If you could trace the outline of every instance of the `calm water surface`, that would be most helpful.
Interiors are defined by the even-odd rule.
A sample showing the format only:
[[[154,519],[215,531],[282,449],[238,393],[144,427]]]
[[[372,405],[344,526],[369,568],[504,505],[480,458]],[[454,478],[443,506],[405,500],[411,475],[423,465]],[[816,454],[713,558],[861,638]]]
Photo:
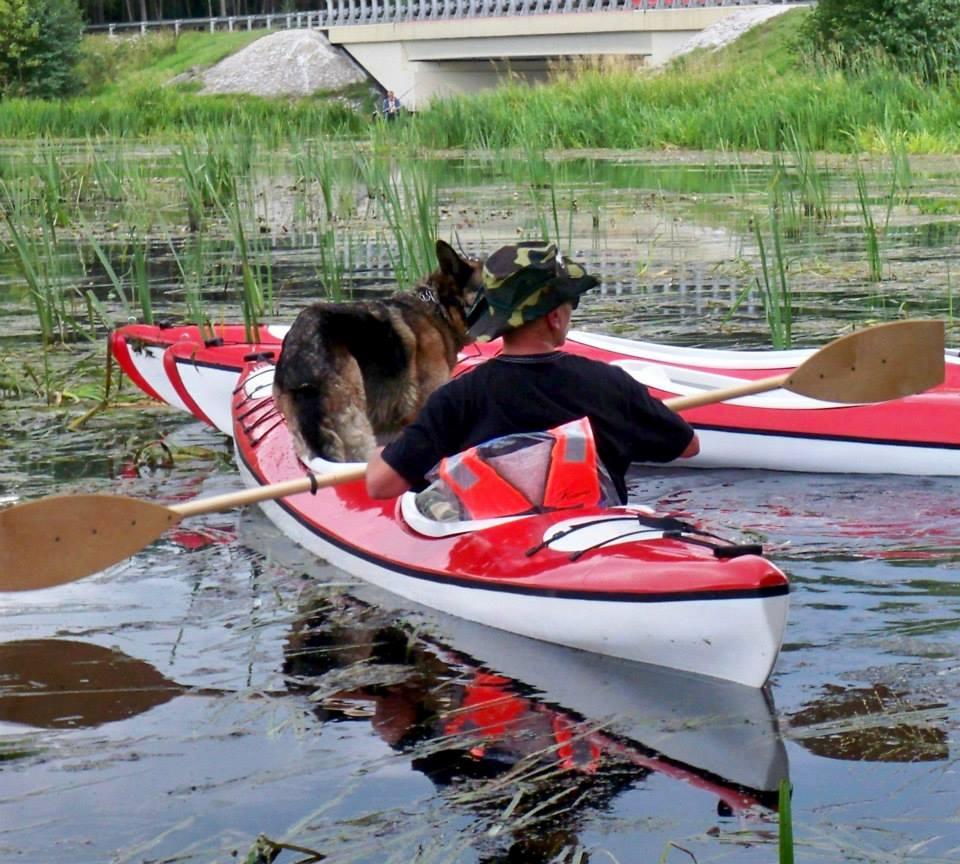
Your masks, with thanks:
[[[716,533],[759,540],[793,580],[792,605],[784,649],[766,692],[716,684],[534,643],[402,605],[305,556],[255,511],[197,518],[107,573],[49,591],[0,596],[0,860],[14,862],[220,862],[243,860],[259,833],[346,862],[776,861],[778,783],[789,778],[798,862],[960,860],[956,760],[960,681],[956,633],[960,600],[960,487],[949,479],[823,476],[683,469],[637,470],[630,479],[633,499],[699,520]],[[584,328],[676,342],[754,346],[768,344],[760,299],[742,262],[755,254],[746,220],[729,199],[764,194],[764,171],[691,165],[683,172],[656,162],[650,166],[608,164],[568,179],[579,202],[570,247],[603,273],[605,286],[577,312]],[[70,407],[43,409],[25,393],[6,395],[0,415],[0,498],[17,501],[60,491],[107,491],[170,502],[238,487],[225,438],[170,410],[143,406],[110,410],[69,433]],[[894,317],[901,306],[943,315],[951,301],[949,266],[960,250],[952,215],[923,217],[894,208],[883,249],[891,284],[878,286],[862,280],[862,242],[855,219],[842,219],[792,238],[792,269],[805,288],[798,300],[800,335],[817,343],[852,321]],[[487,249],[537,225],[534,205],[505,203],[506,168],[474,166],[472,210],[451,192],[447,218],[469,242]],[[5,374],[25,357],[19,327],[32,319],[9,257],[0,259],[0,356]],[[295,310],[315,283],[306,241],[276,241],[274,268],[287,281],[286,308]],[[917,177],[925,195],[950,192],[955,174]],[[65,383],[85,353],[54,359]],[[157,303],[177,312],[181,297],[158,291]],[[358,279],[384,282],[373,264]],[[172,272],[170,259],[154,262],[157,274]],[[298,860],[307,853],[286,850],[279,861]]]

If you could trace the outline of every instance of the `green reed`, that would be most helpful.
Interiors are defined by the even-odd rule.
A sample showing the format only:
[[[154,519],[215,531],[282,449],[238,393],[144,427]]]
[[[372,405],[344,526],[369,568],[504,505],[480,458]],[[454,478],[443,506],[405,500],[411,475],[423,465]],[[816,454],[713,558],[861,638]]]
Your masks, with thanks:
[[[97,190],[97,197],[101,200],[107,202],[122,202],[128,197],[128,190],[131,179],[127,169],[127,162],[118,148],[114,148],[114,158],[109,160],[98,155],[92,141],[88,139],[87,152]]]
[[[316,142],[308,141],[305,148],[295,153],[294,158],[295,181],[298,194],[298,207],[303,220],[310,223],[317,222],[324,217],[329,220],[334,218],[334,200],[335,196],[334,175],[334,160],[326,146],[317,146]],[[319,187],[320,199],[323,205],[323,213],[314,208],[315,191]]]
[[[882,278],[882,263],[880,255],[878,233],[871,209],[871,202],[867,188],[867,182],[862,165],[858,163],[855,170],[855,178],[859,211],[862,219],[868,267],[868,279],[872,282],[880,282]]]
[[[778,864],[794,864],[794,844],[791,797],[792,789],[789,780],[782,779],[779,786],[778,799],[779,826],[778,839]]]
[[[834,216],[834,209],[831,199],[830,176],[829,171],[818,166],[815,154],[806,144],[795,127],[787,132],[790,143],[790,151],[795,160],[801,194],[803,215],[820,221],[828,221]]]
[[[272,304],[272,272],[268,246],[265,250],[255,233],[248,239],[248,230],[244,223],[245,204],[241,204],[236,178],[232,178],[225,199],[218,201],[228,219],[239,260],[241,279],[241,310],[245,328],[245,338],[251,342],[259,340],[258,330],[265,312]]]
[[[205,153],[201,153],[200,147],[189,144],[182,144],[179,151],[180,156],[181,178],[185,189],[188,224],[193,231],[200,231],[209,212],[235,192],[235,179],[238,173],[249,169],[248,155],[244,153],[241,157],[247,164],[240,165],[235,151],[228,147],[214,147],[209,141],[205,143]]]
[[[436,242],[438,235],[437,169],[433,163],[413,160],[400,163],[376,158],[362,159],[360,164],[369,195],[380,207],[386,224],[385,238],[391,250],[394,277],[402,290],[411,288],[418,279],[436,268]]]
[[[83,335],[74,318],[71,305],[80,295],[75,286],[71,287],[72,300],[68,301],[65,289],[67,281],[64,275],[61,252],[57,245],[56,228],[46,217],[54,215],[44,208],[37,222],[28,211],[30,193],[24,184],[15,182],[11,184],[0,181],[0,202],[7,227],[7,238],[0,240],[0,246],[11,255],[14,264],[24,280],[36,313],[42,343],[46,346],[65,341],[68,335]]]
[[[125,279],[118,275],[111,259],[101,244],[97,241],[92,232],[88,231],[87,242],[102,266],[111,286],[125,313],[129,316],[131,309],[130,299]],[[113,324],[105,308],[94,298],[90,301],[95,304],[106,322],[111,326]],[[152,323],[152,310],[149,305],[144,313],[146,323]]]
[[[348,275],[353,269],[351,236],[348,229],[336,229],[328,226],[319,236],[318,251],[320,259],[318,277],[324,288],[326,297],[331,300],[340,301],[349,293]]]
[[[525,151],[525,158],[513,171],[518,174],[517,182],[526,186],[534,212],[535,227],[532,232],[539,238],[553,238],[564,250],[570,247],[573,235],[573,209],[568,209],[565,214],[561,214],[562,208],[557,196],[559,187],[566,185],[560,171],[542,150],[528,145]],[[561,215],[565,216],[565,226],[561,228]]]
[[[788,265],[784,249],[779,207],[772,197],[768,210],[768,221],[773,248],[771,260],[759,218],[754,220],[753,229],[758,251],[761,275],[755,279],[763,304],[766,322],[770,331],[773,347],[777,349],[790,348],[792,343],[793,303],[792,287],[787,275]],[[745,300],[750,290],[749,285],[741,291],[725,318],[725,322],[729,321]]]
[[[213,336],[213,331],[210,325],[210,319],[203,301],[203,291],[207,281],[207,263],[209,259],[206,239],[203,234],[196,234],[184,242],[180,250],[172,237],[168,237],[167,242],[178,271],[184,291],[186,314],[186,319],[197,326],[206,339]]]
[[[787,268],[783,247],[783,240],[776,210],[770,209],[770,225],[773,242],[774,260],[774,273],[772,278],[759,225],[755,229],[761,261],[762,283],[761,287],[766,318],[771,334],[774,348],[789,348],[792,343],[792,293],[790,284],[787,278]]]
[[[40,180],[40,199],[42,204],[44,221],[54,233],[58,227],[64,227],[70,224],[69,206],[70,202],[70,181],[63,166],[63,152],[55,152],[53,146],[48,145],[43,148],[41,165],[37,166]]]

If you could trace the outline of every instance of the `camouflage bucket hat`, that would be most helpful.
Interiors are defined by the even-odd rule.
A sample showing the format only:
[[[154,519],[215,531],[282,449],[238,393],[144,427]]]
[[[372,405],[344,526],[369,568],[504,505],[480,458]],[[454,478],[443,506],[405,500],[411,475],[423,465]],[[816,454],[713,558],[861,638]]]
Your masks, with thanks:
[[[599,280],[587,274],[583,267],[575,262],[558,256],[557,246],[540,241],[529,241],[502,247],[487,258],[483,268],[483,290],[468,315],[469,337],[480,342],[489,341],[525,323],[542,317],[565,302],[575,302],[581,294],[597,285]]]

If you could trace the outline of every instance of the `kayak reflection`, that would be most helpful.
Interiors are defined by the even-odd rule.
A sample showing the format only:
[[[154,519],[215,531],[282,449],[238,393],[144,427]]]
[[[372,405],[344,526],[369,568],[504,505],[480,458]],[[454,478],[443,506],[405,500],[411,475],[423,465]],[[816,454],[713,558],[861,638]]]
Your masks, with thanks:
[[[284,671],[291,689],[311,694],[317,718],[330,723],[365,717],[388,745],[409,755],[414,767],[459,800],[465,797],[477,808],[504,809],[522,786],[523,792],[511,813],[524,824],[528,816],[537,830],[517,838],[528,860],[540,860],[527,845],[568,843],[578,814],[596,811],[655,772],[706,792],[706,801],[722,815],[752,815],[775,809],[780,782],[787,778],[787,757],[766,691],[541,643],[449,618],[440,638],[409,634],[389,613],[346,596],[318,599],[292,630],[285,652]]]

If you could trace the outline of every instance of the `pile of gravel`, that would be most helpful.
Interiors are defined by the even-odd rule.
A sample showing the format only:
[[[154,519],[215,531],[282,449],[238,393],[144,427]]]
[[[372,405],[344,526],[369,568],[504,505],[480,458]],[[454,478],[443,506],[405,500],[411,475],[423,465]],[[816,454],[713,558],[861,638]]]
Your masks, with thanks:
[[[290,29],[276,32],[258,39],[245,48],[200,74],[203,85],[200,92],[208,94],[227,93],[242,93],[263,96],[306,96],[319,91],[337,91],[349,85],[367,80],[367,75],[345,52],[335,47],[319,32],[305,29]]]
[[[689,39],[670,55],[672,59],[699,48],[714,50],[731,42],[755,25],[792,9],[797,8],[797,4],[781,4],[783,5],[763,6],[744,9],[727,16]]]

